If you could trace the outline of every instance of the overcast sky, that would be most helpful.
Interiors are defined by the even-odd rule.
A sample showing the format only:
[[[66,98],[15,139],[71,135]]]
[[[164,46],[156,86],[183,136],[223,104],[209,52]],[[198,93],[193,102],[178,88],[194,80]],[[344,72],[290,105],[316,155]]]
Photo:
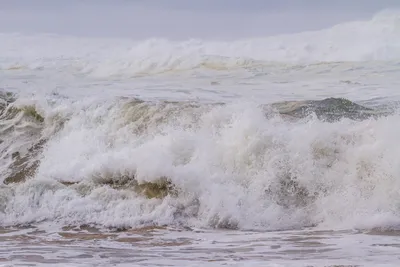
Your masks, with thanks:
[[[320,29],[345,21],[364,19],[368,19],[374,14],[384,9],[400,8],[400,0],[228,0],[62,0],[0,0],[0,32],[42,32],[86,36],[111,37],[126,37],[138,39],[157,37],[176,39],[199,38],[226,39],[238,38],[259,37],[270,35]]]

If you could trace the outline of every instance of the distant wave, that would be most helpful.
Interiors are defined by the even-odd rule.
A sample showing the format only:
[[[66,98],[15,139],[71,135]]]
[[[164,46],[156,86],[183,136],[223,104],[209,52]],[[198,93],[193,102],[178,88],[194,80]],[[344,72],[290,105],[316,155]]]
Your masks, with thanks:
[[[400,13],[396,11],[386,11],[378,14],[368,21],[357,21],[340,24],[328,29],[318,31],[230,42],[215,42],[203,40],[190,40],[183,42],[176,42],[160,39],[154,39],[137,42],[128,40],[106,39],[84,39],[71,37],[51,35],[32,35],[0,34],[0,69],[7,71],[20,71],[25,69],[63,71],[99,77],[120,76],[131,76],[166,73],[199,69],[214,70],[228,70],[238,68],[250,68],[267,65],[272,63],[293,64],[308,64],[324,62],[400,61]]]

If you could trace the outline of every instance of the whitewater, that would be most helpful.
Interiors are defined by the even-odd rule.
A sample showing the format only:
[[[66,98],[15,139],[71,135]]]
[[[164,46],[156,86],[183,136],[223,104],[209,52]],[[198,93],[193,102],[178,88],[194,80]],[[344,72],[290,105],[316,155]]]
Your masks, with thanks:
[[[400,12],[389,9],[366,20],[345,22],[320,30],[232,41],[193,39],[181,41],[156,38],[141,40],[122,38],[79,37],[56,34],[32,33],[0,33],[0,214],[0,266],[369,266],[398,266],[400,242],[400,166],[399,154],[400,116],[398,112],[400,76]]]

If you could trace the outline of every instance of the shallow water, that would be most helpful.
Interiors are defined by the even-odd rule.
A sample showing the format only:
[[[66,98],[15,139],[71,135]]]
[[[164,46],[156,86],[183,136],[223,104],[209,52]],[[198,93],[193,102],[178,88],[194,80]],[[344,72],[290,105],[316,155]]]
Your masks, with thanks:
[[[85,227],[78,229],[70,229],[66,227],[62,230],[53,232],[43,231],[38,228],[28,227],[24,229],[2,229],[1,241],[0,258],[4,265],[11,264],[15,266],[205,266],[357,266],[396,266],[400,259],[399,253],[400,247],[400,232],[356,231],[324,231],[312,230],[268,232],[242,231],[223,231],[192,229],[160,228],[150,227],[120,231],[101,231],[95,228]]]

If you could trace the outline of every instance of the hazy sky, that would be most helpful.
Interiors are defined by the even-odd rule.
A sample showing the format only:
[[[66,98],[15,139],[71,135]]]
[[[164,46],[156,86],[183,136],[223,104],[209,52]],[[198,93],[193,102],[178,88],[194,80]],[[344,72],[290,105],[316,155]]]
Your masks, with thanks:
[[[259,37],[269,35],[319,29],[331,26],[340,22],[359,19],[369,19],[373,14],[385,9],[396,7],[400,9],[400,0],[228,0],[80,0],[0,0],[0,32],[45,32],[84,36],[117,37],[126,37],[138,39],[156,37],[161,37],[177,39],[196,38],[229,39],[234,38]]]

